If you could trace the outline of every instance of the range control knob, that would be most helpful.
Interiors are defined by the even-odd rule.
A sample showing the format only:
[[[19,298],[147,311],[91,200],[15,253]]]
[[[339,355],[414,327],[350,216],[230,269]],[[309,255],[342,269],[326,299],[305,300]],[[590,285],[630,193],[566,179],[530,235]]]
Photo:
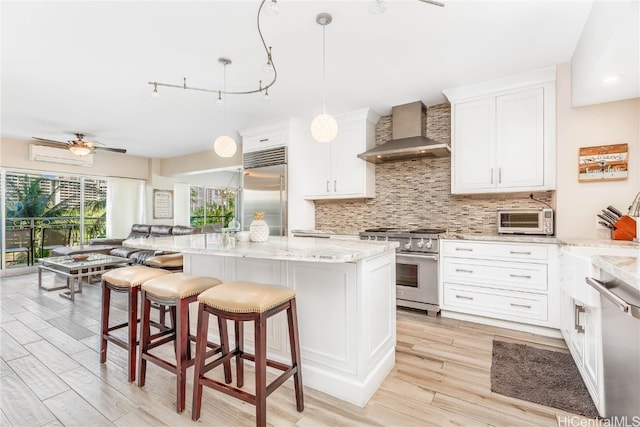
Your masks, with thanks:
[[[433,241],[434,240],[430,239],[425,243],[425,247],[428,249],[431,249],[433,246]]]
[[[420,241],[416,243],[417,248],[423,248],[424,246],[424,239],[420,239]]]
[[[406,243],[405,242],[404,247],[406,250],[410,250],[412,248],[412,244],[411,239]]]

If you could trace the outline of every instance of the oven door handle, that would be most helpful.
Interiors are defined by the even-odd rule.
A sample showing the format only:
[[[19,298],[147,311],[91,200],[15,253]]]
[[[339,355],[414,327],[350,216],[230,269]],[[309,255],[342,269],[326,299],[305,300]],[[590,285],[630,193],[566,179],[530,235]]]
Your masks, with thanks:
[[[401,253],[403,254],[397,254],[396,257],[404,257],[414,259],[423,259],[437,261],[439,256],[435,255],[415,255],[407,254]]]

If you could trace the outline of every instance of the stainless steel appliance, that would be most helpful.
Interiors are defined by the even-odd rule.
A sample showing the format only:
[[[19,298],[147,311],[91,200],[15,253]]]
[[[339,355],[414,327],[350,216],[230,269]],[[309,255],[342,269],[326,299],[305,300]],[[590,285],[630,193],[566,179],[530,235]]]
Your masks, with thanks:
[[[396,250],[396,301],[398,306],[427,310],[428,315],[436,315],[440,310],[438,299],[438,255],[439,251],[438,236],[446,231],[445,229],[416,229],[372,228],[360,233],[360,240],[397,241],[401,244]]]
[[[541,235],[554,235],[554,211],[550,208],[534,208],[532,209],[515,209],[499,210],[497,214],[498,232],[502,234],[518,234]]]
[[[628,423],[640,418],[640,291],[619,279],[604,282],[591,278],[586,278],[586,282],[601,294],[602,312],[602,343],[604,416],[608,418],[613,417],[627,417]]]
[[[269,224],[270,235],[276,235],[283,236],[287,235],[287,154],[286,147],[276,147],[276,148],[246,153],[243,154],[243,165],[244,171],[241,204],[243,230],[248,230],[253,218],[253,212],[258,211],[265,212],[264,220]]]

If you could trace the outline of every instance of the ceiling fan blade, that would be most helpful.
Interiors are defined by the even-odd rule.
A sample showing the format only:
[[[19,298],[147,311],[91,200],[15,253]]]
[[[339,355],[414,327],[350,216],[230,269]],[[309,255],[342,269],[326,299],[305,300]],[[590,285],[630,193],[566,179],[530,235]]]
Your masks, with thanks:
[[[98,150],[102,150],[115,152],[120,153],[126,153],[126,149],[114,148],[107,147],[95,146],[96,147],[91,147]]]
[[[430,4],[441,7],[444,7],[445,5],[444,3],[434,0],[419,0],[419,1]]]
[[[32,137],[33,139],[49,143],[66,145],[70,145],[69,142],[65,142],[52,140],[43,138],[36,137]]]

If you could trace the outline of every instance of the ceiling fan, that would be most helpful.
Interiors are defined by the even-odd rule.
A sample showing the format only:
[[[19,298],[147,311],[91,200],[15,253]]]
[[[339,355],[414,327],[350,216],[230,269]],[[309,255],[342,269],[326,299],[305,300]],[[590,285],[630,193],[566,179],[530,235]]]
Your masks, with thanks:
[[[119,153],[126,153],[126,149],[114,148],[107,147],[103,144],[96,141],[85,141],[82,139],[86,136],[81,133],[74,133],[76,139],[67,141],[65,142],[52,140],[43,138],[33,137],[33,139],[57,146],[64,145],[74,154],[81,156],[89,154],[97,150],[113,151]]]

